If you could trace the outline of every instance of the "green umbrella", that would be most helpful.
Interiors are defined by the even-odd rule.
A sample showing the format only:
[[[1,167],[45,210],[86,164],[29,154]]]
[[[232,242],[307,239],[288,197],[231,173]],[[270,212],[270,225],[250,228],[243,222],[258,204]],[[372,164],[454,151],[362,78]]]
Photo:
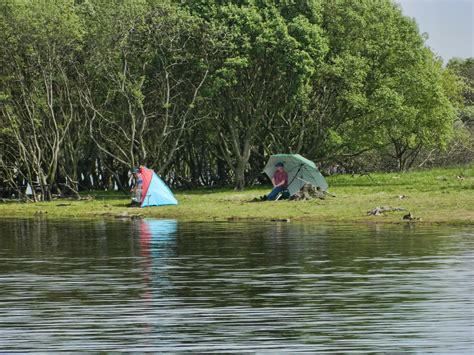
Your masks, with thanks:
[[[284,164],[284,168],[288,175],[288,190],[291,196],[292,195],[299,191],[303,186],[304,184],[309,183],[316,187],[320,187],[324,191],[328,190],[328,185],[324,178],[317,168],[315,164],[311,161],[298,154],[275,154],[270,157],[268,162],[263,171],[269,176],[270,180],[274,174],[276,169],[275,165],[280,162]]]

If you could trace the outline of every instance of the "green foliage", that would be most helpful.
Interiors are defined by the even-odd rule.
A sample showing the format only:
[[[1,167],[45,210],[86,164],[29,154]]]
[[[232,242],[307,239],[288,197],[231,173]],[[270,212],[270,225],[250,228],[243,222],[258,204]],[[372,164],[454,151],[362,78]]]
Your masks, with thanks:
[[[123,186],[127,185],[127,172],[131,166],[142,164],[152,166],[177,186],[233,183],[240,188],[255,182],[268,155],[277,152],[299,153],[328,165],[375,151],[388,168],[409,169],[423,152],[447,147],[468,133],[474,117],[473,60],[452,59],[445,68],[427,47],[415,22],[403,15],[399,6],[392,0],[197,0],[133,0],[75,0],[40,1],[5,0],[0,3],[0,173],[5,185],[16,187],[24,181],[42,181],[43,189],[61,191],[60,185],[74,190],[90,187],[110,188],[112,178]],[[100,186],[90,186],[87,176],[93,174]],[[463,132],[452,127],[459,127],[456,117],[462,122]]]
[[[330,40],[330,62],[323,80],[333,87],[335,105],[332,118],[339,138],[341,153],[374,148],[395,146],[395,159],[404,160],[403,154],[423,146],[440,145],[446,144],[449,139],[454,116],[453,108],[443,91],[442,82],[442,69],[430,51],[426,49],[415,23],[402,15],[400,9],[390,1],[330,1],[324,5],[324,27]],[[333,154],[337,152],[337,147],[328,136],[327,141]],[[399,169],[406,169],[405,162],[399,160]]]
[[[474,126],[474,58],[470,58],[463,60],[458,58],[454,58],[448,62],[447,66],[451,81],[446,80],[447,89],[453,99],[458,105],[460,109],[460,117],[463,122],[470,126]],[[462,99],[459,98],[459,85],[460,87],[460,93]],[[456,78],[452,77],[456,76]]]

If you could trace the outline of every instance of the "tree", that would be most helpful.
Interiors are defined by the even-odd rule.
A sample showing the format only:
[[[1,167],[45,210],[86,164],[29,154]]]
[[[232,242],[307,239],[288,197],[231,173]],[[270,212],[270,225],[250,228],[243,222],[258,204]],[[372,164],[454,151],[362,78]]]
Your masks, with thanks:
[[[461,59],[459,58],[452,58],[447,64],[447,69],[459,77],[462,82],[462,90],[461,94],[463,98],[460,114],[460,118],[465,125],[469,127],[474,127],[474,58]],[[458,100],[457,96],[454,100]]]
[[[298,113],[297,105],[302,103],[310,90],[310,77],[317,63],[324,54],[325,48],[318,37],[313,38],[313,44],[308,48],[302,38],[308,41],[308,36],[319,35],[317,24],[312,24],[303,16],[288,20],[282,16],[278,7],[268,2],[220,5],[210,1],[210,6],[206,7],[200,15],[206,20],[210,39],[208,45],[215,48],[212,60],[210,76],[206,91],[209,96],[206,106],[218,134],[220,153],[233,173],[236,188],[241,189],[246,185],[245,176],[251,155],[256,153],[256,146],[272,136],[278,117],[284,117],[288,119]]]
[[[454,110],[443,90],[441,65],[426,47],[415,22],[402,15],[399,6],[390,1],[333,1],[325,3],[323,16],[324,22],[323,26],[328,36],[331,49],[328,58],[328,65],[320,79],[321,97],[327,104],[328,111],[323,111],[325,128],[320,138],[322,150],[334,156],[354,155],[372,149],[388,152],[397,162],[397,169],[404,170],[410,166],[422,147],[446,144],[451,134]]]
[[[441,150],[448,145],[466,162],[472,154],[473,60],[452,59],[445,69],[428,48],[413,19],[406,18],[394,0],[309,0],[305,1],[233,0],[133,0],[59,0],[47,3],[16,0],[4,0],[0,5],[0,189],[23,193],[26,184],[36,185],[34,199],[50,199],[53,193],[77,193],[81,189],[109,189],[117,183],[125,192],[129,182],[128,169],[141,164],[152,167],[174,186],[211,186],[232,184],[239,189],[256,181],[266,182],[259,174],[269,154],[281,152],[299,153],[324,164],[357,159],[361,167],[407,170],[416,162],[424,164],[449,161]]]
[[[2,69],[2,103],[1,107],[3,130],[9,137],[9,143],[3,153],[3,164],[7,162],[3,169],[13,169],[30,184],[37,183],[41,192],[40,196],[33,195],[38,199],[51,199],[52,188],[56,187],[58,166],[64,143],[72,123],[80,117],[75,101],[77,89],[74,84],[78,74],[75,69],[82,42],[83,29],[80,19],[76,16],[71,2],[66,0],[45,4],[8,0],[1,7],[2,36],[1,40],[3,48],[1,59]]]
[[[115,38],[110,38],[111,48],[101,51],[93,62],[98,65],[88,67],[92,70],[91,77],[97,75],[96,79],[106,85],[91,86],[82,94],[90,115],[91,136],[99,149],[127,168],[141,164],[157,167],[160,173],[165,172],[177,151],[181,147],[183,132],[195,123],[196,118],[193,114],[196,103],[199,98],[199,91],[207,75],[206,63],[195,59],[193,55],[196,43],[194,39],[197,32],[195,19],[173,6],[158,3],[148,6],[140,6],[134,10],[135,16],[132,22],[127,7],[115,20],[118,27],[113,31]]]

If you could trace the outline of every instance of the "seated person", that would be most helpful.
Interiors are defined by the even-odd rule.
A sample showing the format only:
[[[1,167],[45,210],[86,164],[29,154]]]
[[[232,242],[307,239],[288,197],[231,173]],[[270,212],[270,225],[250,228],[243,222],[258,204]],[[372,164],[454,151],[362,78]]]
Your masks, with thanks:
[[[133,178],[131,191],[132,199],[131,205],[134,206],[139,206],[141,203],[142,188],[143,182],[142,176],[138,169],[134,168],[132,171]]]
[[[267,200],[274,200],[277,198],[278,194],[286,190],[288,186],[288,175],[284,169],[284,165],[281,161],[275,165],[276,169],[272,179],[273,188],[272,190],[266,197]]]

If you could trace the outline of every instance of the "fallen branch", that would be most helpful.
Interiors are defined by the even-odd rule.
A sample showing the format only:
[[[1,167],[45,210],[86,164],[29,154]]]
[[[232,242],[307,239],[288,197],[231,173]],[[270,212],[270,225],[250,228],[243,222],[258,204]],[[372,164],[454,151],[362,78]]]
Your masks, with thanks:
[[[405,208],[397,207],[383,206],[381,207],[377,207],[367,212],[367,215],[372,215],[377,216],[381,215],[386,212],[403,211],[407,210]]]

